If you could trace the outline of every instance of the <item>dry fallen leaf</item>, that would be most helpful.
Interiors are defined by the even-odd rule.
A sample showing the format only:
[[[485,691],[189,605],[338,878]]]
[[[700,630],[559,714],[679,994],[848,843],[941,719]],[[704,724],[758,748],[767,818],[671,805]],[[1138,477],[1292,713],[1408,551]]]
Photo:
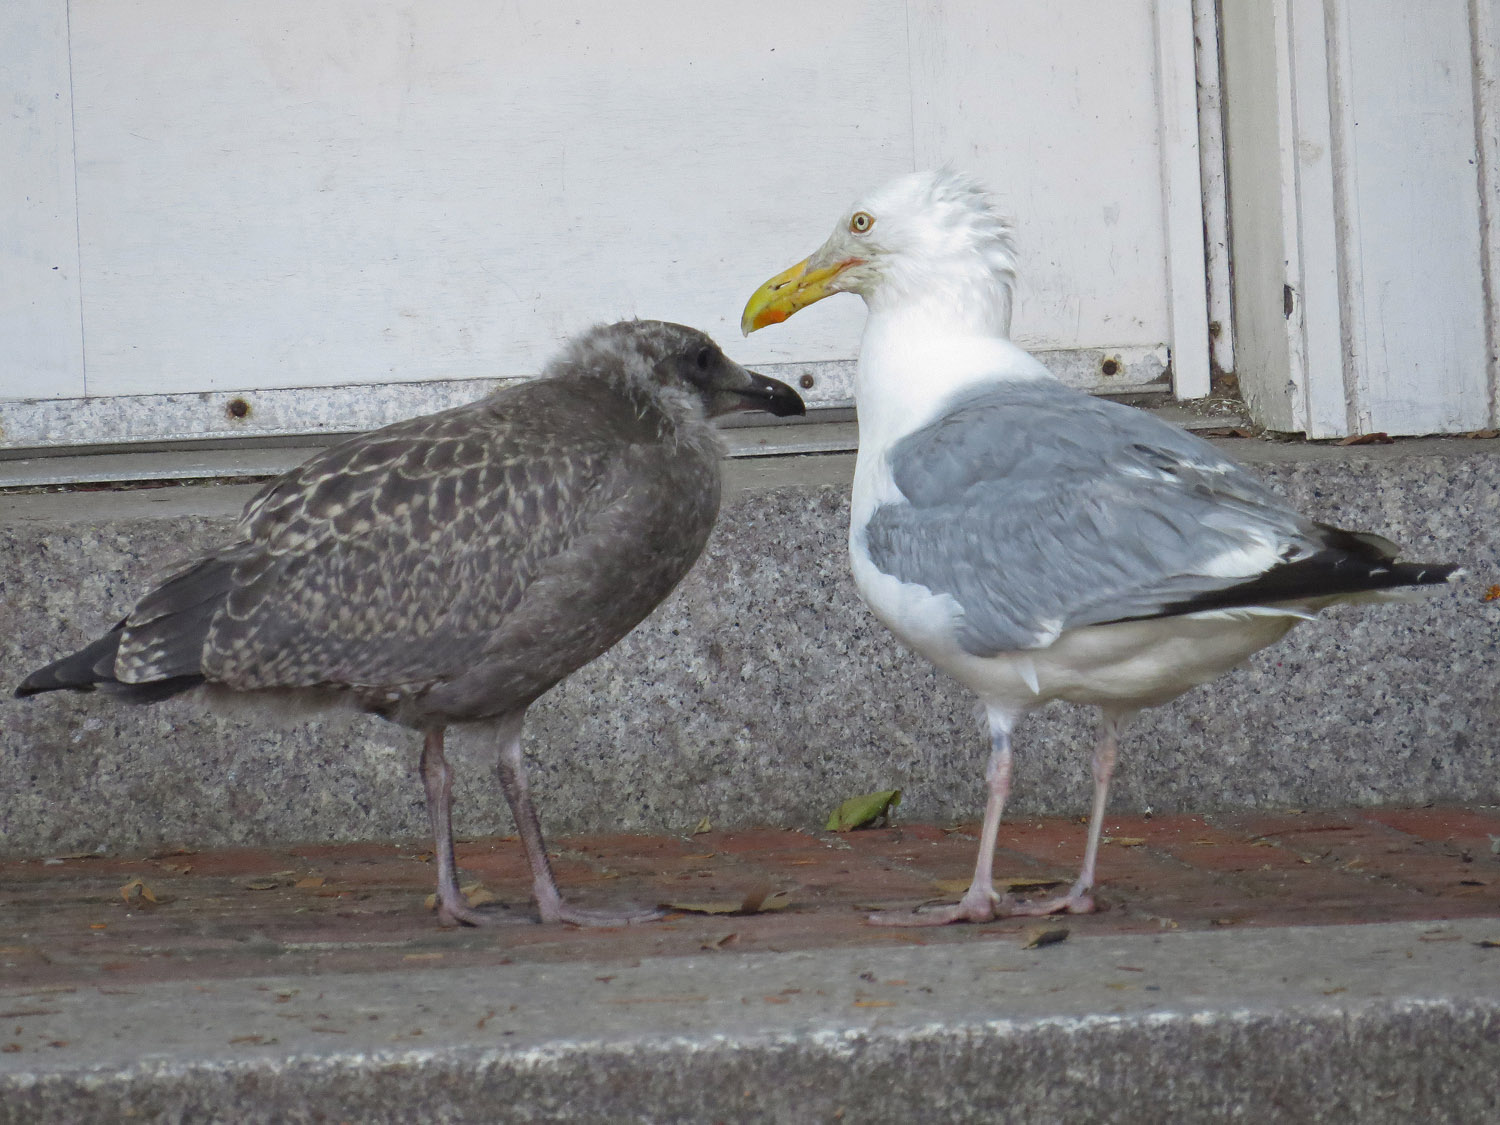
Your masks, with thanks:
[[[672,901],[659,904],[661,908],[680,912],[713,915],[750,915],[778,911],[790,905],[790,892],[782,890],[773,893],[769,884],[759,884],[746,893],[740,900],[718,900],[691,902]]]
[[[477,907],[499,901],[499,897],[485,887],[479,882],[473,882],[460,888],[466,899],[471,907]]]
[[[1492,429],[1481,429],[1462,434],[1461,436],[1471,439],[1492,439],[1500,436],[1500,430]]]
[[[265,891],[275,889],[281,885],[279,879],[269,878],[250,880],[243,884],[244,889],[255,891]]]
[[[879,1007],[894,1006],[894,1002],[890,1001],[867,999],[858,999],[853,1002],[853,1006],[866,1008],[873,1007]]]
[[[1138,837],[1105,837],[1102,842],[1108,844],[1112,844],[1123,847],[1135,847],[1144,846],[1147,842],[1146,838]]]
[[[700,948],[710,951],[723,948],[737,940],[738,936],[736,932],[730,932],[717,939],[703,943]]]
[[[477,907],[500,901],[499,897],[487,889],[479,882],[473,882],[459,887],[470,907]],[[430,911],[437,908],[437,894],[428,894],[424,901],[425,908]]]
[[[691,833],[694,836],[708,833],[712,831],[712,826],[710,817],[704,816],[693,829]]]
[[[1350,436],[1336,442],[1336,446],[1354,446],[1372,444],[1393,444],[1394,440],[1385,432],[1370,433]]]
[[[1038,926],[1028,929],[1023,935],[1026,939],[1021,948],[1026,949],[1032,949],[1059,943],[1067,939],[1070,932],[1068,928],[1057,926]]]
[[[851,798],[840,804],[831,814],[825,826],[825,830],[840,832],[849,831],[872,824],[879,820],[889,822],[894,808],[901,803],[901,790],[890,790],[870,793]]]
[[[1483,596],[1483,601],[1490,602],[1500,600],[1500,585],[1490,585]]]
[[[155,904],[158,900],[150,888],[139,878],[134,878],[120,888],[120,893],[125,902],[129,903],[133,901],[142,900]]]
[[[326,880],[324,876],[307,876],[297,881],[293,886],[297,889],[302,889],[307,890],[322,887]]]

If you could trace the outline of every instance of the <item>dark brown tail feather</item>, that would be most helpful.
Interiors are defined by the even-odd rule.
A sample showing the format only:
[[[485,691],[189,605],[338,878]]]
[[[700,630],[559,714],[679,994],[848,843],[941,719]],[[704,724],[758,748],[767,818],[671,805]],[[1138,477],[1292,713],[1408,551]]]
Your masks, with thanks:
[[[136,684],[120,683],[112,672],[125,621],[121,620],[112,630],[77,652],[33,672],[15,691],[15,697],[21,698],[56,690],[103,691],[129,702],[148,703],[159,701],[188,690],[203,682],[202,675],[181,675],[147,683]]]

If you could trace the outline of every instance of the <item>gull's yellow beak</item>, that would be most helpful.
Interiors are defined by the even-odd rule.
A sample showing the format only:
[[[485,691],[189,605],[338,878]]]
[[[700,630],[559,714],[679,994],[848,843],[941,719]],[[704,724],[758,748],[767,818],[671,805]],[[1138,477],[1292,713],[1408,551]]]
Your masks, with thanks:
[[[856,258],[839,262],[833,265],[809,270],[810,258],[800,262],[767,281],[749,299],[741,319],[742,333],[746,335],[767,325],[783,322],[799,310],[839,291],[832,283],[845,270],[862,262]]]

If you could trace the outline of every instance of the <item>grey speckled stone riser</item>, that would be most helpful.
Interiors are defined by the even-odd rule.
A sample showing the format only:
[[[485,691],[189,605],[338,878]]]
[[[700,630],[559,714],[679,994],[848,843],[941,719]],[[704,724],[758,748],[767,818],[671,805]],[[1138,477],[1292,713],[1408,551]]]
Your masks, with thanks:
[[[906,818],[943,820],[978,816],[985,748],[968,695],[898,646],[862,606],[848,576],[844,546],[850,458],[829,457],[735,465],[721,523],[703,560],[670,600],[615,649],[535,705],[526,734],[540,810],[548,832],[676,829],[710,817],[717,826],[820,824],[832,806],[855,792],[901,787]],[[1416,604],[1334,609],[1219,681],[1142,716],[1126,737],[1111,807],[1119,811],[1500,801],[1500,603],[1482,597],[1500,577],[1500,456],[1489,442],[1420,442],[1366,451],[1240,443],[1227,446],[1311,515],[1347,526],[1372,529],[1408,545],[1414,558],[1461,562],[1469,571],[1456,585]],[[194,697],[132,708],[100,696],[52,696],[5,702],[0,768],[0,850],[14,854],[425,836],[427,826],[415,770],[419,737],[373,717],[331,712],[280,726],[249,714],[215,715]],[[249,489],[192,487],[136,493],[14,497],[0,503],[0,665],[8,688],[33,668],[88,640],[127,609],[159,567],[221,539]],[[1086,812],[1093,715],[1054,705],[1019,728],[1014,812]],[[483,729],[452,736],[460,834],[511,830],[493,774],[494,750]]]

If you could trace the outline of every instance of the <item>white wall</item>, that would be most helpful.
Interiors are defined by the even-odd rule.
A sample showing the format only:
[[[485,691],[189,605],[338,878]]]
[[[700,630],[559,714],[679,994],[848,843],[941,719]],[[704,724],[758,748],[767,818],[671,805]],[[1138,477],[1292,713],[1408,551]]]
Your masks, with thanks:
[[[591,0],[555,4],[265,0],[239,6],[166,0],[12,0],[0,10],[0,54],[22,101],[60,95],[45,113],[17,125],[29,179],[58,187],[41,211],[8,188],[0,200],[8,276],[18,261],[25,279],[0,291],[8,323],[44,264],[66,260],[69,283],[0,341],[0,397],[137,396],[532,374],[564,335],[594,321],[634,315],[684,320],[714,333],[738,358],[759,363],[841,360],[854,355],[862,312],[854,297],[822,303],[776,331],[738,340],[738,311],[757,283],[818,245],[851,195],[900,172],[949,160],[986,178],[1016,213],[1025,267],[1015,331],[1034,348],[1116,350],[1131,366],[1116,381],[1157,375],[1169,344],[1203,332],[1173,307],[1203,291],[1198,200],[1171,197],[1170,182],[1196,182],[1196,130],[1163,124],[1191,86],[1191,39],[1184,73],[1181,33],[1191,0],[1089,0],[1054,6],[1022,0],[767,0],[751,9],[673,0],[638,6]],[[1161,89],[1163,35],[1177,43],[1170,90]],[[1173,255],[1172,226],[1197,232],[1197,274],[1180,232]]]
[[[85,391],[72,130],[72,104],[68,65],[66,6],[56,0],[8,0],[0,16],[0,394],[82,395]]]

